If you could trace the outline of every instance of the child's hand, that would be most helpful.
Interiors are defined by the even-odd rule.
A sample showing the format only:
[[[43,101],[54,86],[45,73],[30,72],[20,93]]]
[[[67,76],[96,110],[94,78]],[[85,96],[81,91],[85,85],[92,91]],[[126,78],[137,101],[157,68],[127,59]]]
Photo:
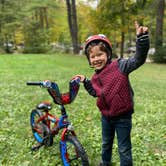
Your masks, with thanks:
[[[83,75],[78,75],[80,74],[76,75],[72,78],[79,77],[80,77],[82,83],[84,81],[86,77]]]
[[[148,27],[142,26],[139,25],[137,21],[135,21],[136,34],[137,36],[141,34],[144,34],[148,32]]]

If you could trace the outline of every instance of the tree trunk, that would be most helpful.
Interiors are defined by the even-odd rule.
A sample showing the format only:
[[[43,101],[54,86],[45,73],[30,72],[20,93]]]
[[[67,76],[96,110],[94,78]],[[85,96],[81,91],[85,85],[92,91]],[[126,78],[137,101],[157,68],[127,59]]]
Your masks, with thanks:
[[[40,14],[40,25],[41,29],[44,29],[44,17],[43,8],[41,7],[39,8]]]
[[[79,52],[78,37],[78,31],[77,20],[77,16],[76,9],[75,0],[66,0],[67,11],[68,17],[68,21],[70,33],[72,41],[73,48],[73,52],[74,54],[78,54]]]
[[[124,45],[125,35],[123,31],[121,33],[121,40],[120,53],[120,58],[123,58],[124,49]]]
[[[46,27],[47,30],[49,27],[48,19],[48,15],[47,12],[48,14],[47,10],[48,12],[47,7],[44,7],[44,15]]]
[[[78,37],[78,29],[77,20],[76,7],[75,0],[72,0],[72,5],[73,19],[73,38],[72,36],[73,40],[73,44],[74,52],[76,54],[80,53],[79,52]]]
[[[38,21],[38,9],[36,9],[35,12],[34,16],[36,21]]]
[[[124,7],[124,0],[122,0],[121,4],[122,2],[121,9],[122,13],[121,18],[121,27],[122,25],[121,32],[121,40],[120,53],[120,58],[123,58],[124,48],[125,35],[124,31],[125,23],[125,19],[124,12],[125,14]]]
[[[158,0],[157,12],[156,23],[156,31],[155,44],[155,48],[157,52],[158,50],[163,44],[163,28],[164,16],[165,0]]]

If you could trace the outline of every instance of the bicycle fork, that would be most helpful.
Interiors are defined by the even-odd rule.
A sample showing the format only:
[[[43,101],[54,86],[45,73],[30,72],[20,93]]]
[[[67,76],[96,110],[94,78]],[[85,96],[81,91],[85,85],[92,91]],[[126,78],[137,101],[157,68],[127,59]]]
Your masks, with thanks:
[[[74,130],[74,127],[70,124],[65,128],[64,128],[63,132],[62,132],[60,144],[61,150],[61,154],[63,154],[62,157],[63,162],[64,166],[70,166],[69,163],[68,159],[69,157],[67,152],[66,137],[68,135],[76,136],[76,134]],[[74,158],[73,160],[75,160]],[[71,160],[70,161],[71,163]]]

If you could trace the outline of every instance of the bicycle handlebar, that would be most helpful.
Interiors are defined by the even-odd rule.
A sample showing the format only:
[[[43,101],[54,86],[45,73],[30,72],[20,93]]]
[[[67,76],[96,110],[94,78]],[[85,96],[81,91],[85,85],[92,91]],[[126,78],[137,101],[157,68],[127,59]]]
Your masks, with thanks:
[[[79,88],[81,79],[80,77],[76,77],[71,80],[70,79],[69,86],[69,92],[65,93],[60,93],[59,88],[57,84],[48,80],[39,82],[28,82],[25,84],[35,86],[40,86],[48,89],[49,94],[51,95],[54,100],[55,103],[58,104],[68,104],[72,102],[75,98],[77,95]]]
[[[38,86],[42,86],[42,82],[28,82],[25,84],[29,85]]]
[[[41,86],[47,88],[51,88],[51,81],[47,80],[39,82],[27,82],[27,85],[37,86]]]

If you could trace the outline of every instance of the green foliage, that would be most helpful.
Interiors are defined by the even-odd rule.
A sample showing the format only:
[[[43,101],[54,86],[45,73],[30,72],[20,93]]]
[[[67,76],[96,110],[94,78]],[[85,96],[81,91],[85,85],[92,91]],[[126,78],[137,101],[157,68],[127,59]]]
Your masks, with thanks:
[[[43,100],[52,100],[49,96],[46,90],[38,87],[30,87],[26,86],[26,81],[35,81],[48,79],[57,82],[62,92],[68,92],[68,81],[76,74],[84,74],[89,78],[94,71],[88,66],[88,63],[85,57],[69,55],[59,54],[46,55],[42,54],[30,54],[28,55],[15,55],[11,56],[5,55],[0,55],[0,65],[1,63],[0,74],[1,81],[0,88],[0,124],[1,128],[0,133],[0,165],[3,166],[56,166],[61,166],[59,147],[59,142],[60,136],[54,138],[54,143],[52,147],[45,148],[43,147],[38,151],[34,153],[31,153],[30,148],[35,144],[30,127],[29,118],[30,112],[37,104]],[[165,105],[166,97],[166,91],[165,87],[166,81],[166,65],[147,63],[139,69],[132,73],[130,77],[135,93],[135,112],[133,115],[132,142],[133,146],[133,158],[135,166],[161,166],[166,165],[166,123],[166,103]],[[90,160],[91,166],[95,166],[100,159],[101,149],[101,129],[100,114],[95,105],[95,99],[89,96],[81,84],[80,90],[77,97],[73,103],[67,107],[69,118],[74,126],[78,137],[86,150]],[[115,140],[113,151],[113,160],[114,166],[119,166],[119,161],[117,143]],[[55,104],[52,113],[60,115],[58,108]]]
[[[159,47],[155,54],[151,56],[154,61],[154,62],[159,63],[166,63],[166,46],[162,46],[164,47]]]
[[[78,20],[79,36],[79,42],[80,40],[82,44],[88,36],[95,33],[97,28],[95,24],[93,24],[92,17],[93,19],[92,15],[94,14],[95,10],[94,10],[89,6],[82,3],[79,3],[79,5],[77,5]]]
[[[119,37],[122,30],[123,32],[127,32],[127,28],[133,20],[131,20],[132,14],[133,16],[134,2],[130,1],[121,1],[117,0],[113,1],[105,0],[101,0],[97,8],[96,14],[94,14],[94,18],[96,19],[93,19],[94,23],[98,29],[98,33],[103,33],[109,36],[109,35],[114,36],[114,35],[112,34],[117,33]],[[119,43],[119,38],[118,41]]]
[[[49,44],[48,31],[43,29],[38,28],[40,27],[40,24],[39,23],[35,21],[31,21],[30,23],[26,24],[25,31],[25,42],[24,40],[25,44],[24,53],[46,53],[49,49],[48,42]]]
[[[22,19],[22,10],[21,6],[22,4],[22,0],[18,0],[12,1],[7,0],[3,1],[0,1],[0,22],[1,26],[0,27],[0,46],[2,47],[5,42],[15,42],[15,32],[17,29],[21,24],[20,20]]]

